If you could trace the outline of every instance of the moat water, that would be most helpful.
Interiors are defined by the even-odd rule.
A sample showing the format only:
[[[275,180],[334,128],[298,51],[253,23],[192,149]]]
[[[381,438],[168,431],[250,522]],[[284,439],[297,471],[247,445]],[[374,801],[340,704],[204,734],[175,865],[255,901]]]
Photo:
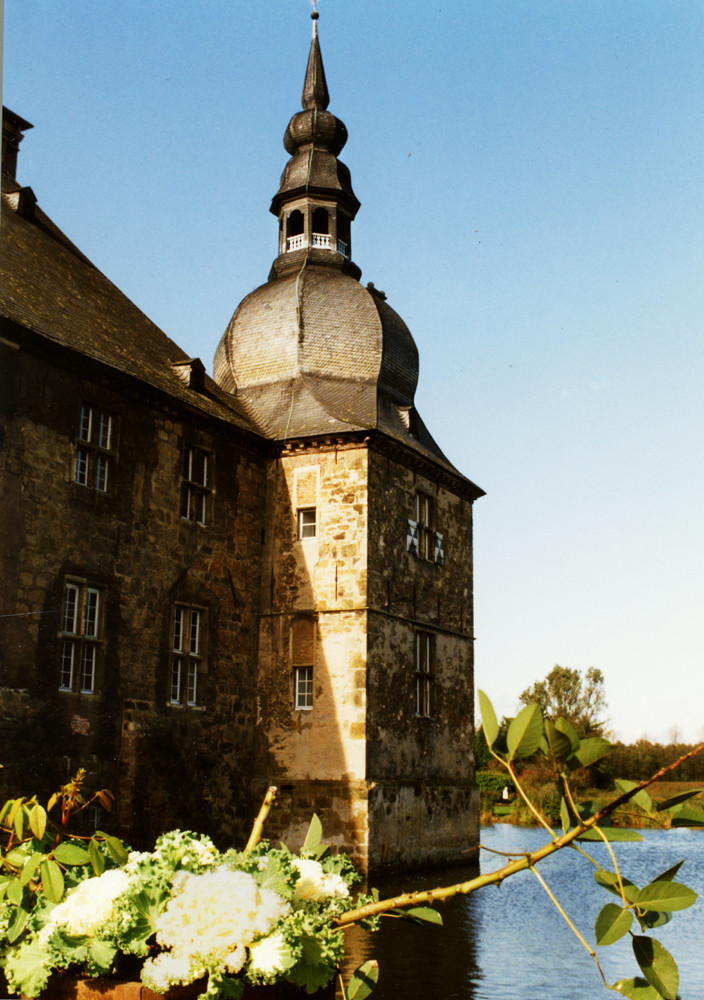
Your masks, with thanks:
[[[498,887],[491,886],[441,906],[444,927],[422,927],[397,919],[384,919],[379,931],[371,935],[356,928],[349,932],[345,976],[361,962],[374,956],[380,963],[380,977],[371,1000],[599,1000],[618,995],[605,989],[596,965],[550,901],[536,877],[524,871]],[[641,887],[678,861],[686,860],[676,877],[701,895],[692,908],[675,913],[671,922],[651,933],[672,953],[680,969],[680,1000],[701,1000],[704,996],[704,830],[643,831],[644,842],[613,844],[622,874]],[[604,904],[617,901],[595,883],[589,861],[566,849],[540,863],[539,870],[583,937],[594,947],[594,922]],[[499,824],[481,829],[481,843],[497,851],[517,853],[534,850],[548,840],[546,832],[538,829]],[[476,874],[476,868],[455,868],[375,882],[384,897],[410,890],[460,882]],[[614,945],[595,950],[608,983],[639,974],[628,935]],[[604,844],[583,845],[604,868],[613,869]],[[479,865],[484,873],[504,864],[502,857],[482,850]]]

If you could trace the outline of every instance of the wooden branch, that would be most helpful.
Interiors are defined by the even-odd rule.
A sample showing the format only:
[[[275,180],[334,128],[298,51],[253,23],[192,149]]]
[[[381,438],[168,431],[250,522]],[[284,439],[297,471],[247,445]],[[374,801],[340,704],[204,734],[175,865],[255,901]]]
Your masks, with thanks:
[[[343,927],[395,909],[402,909],[420,905],[430,905],[439,900],[445,900],[460,895],[467,895],[487,885],[500,885],[503,880],[518,872],[535,866],[539,861],[574,842],[584,833],[595,826],[641,790],[675,769],[688,759],[704,750],[704,742],[671,764],[662,768],[651,777],[609,803],[587,820],[581,821],[569,832],[549,842],[537,850],[526,854],[493,872],[478,876],[465,882],[429,890],[405,893],[395,897],[366,904],[340,915],[334,922],[337,926]]]
[[[248,841],[243,851],[244,856],[248,854],[260,841],[262,836],[264,824],[270,811],[278,790],[277,786],[270,786],[268,789],[255,821]]]

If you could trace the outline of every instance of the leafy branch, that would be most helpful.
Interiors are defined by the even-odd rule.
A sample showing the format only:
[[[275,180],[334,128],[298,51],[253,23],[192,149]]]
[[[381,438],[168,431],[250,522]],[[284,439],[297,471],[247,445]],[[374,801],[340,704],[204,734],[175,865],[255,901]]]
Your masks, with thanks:
[[[704,815],[685,809],[685,803],[700,792],[697,788],[660,802],[653,801],[644,790],[704,750],[704,743],[689,751],[642,782],[617,781],[621,794],[596,811],[576,801],[570,786],[570,774],[599,760],[611,749],[611,744],[600,736],[580,738],[569,721],[544,719],[538,705],[526,705],[511,722],[504,740],[491,702],[483,692],[479,692],[483,731],[490,753],[501,763],[538,822],[549,832],[551,840],[537,850],[513,857],[499,869],[456,884],[370,901],[337,917],[335,923],[342,928],[381,915],[395,914],[413,908],[423,920],[424,907],[461,895],[470,894],[489,885],[497,885],[521,871],[532,870],[553,903],[594,960],[606,988],[636,1000],[676,1000],[680,977],[675,960],[659,942],[646,933],[632,934],[631,929],[634,919],[644,933],[669,921],[675,911],[690,907],[698,896],[690,887],[673,881],[679,865],[660,874],[641,889],[621,874],[610,841],[643,840],[639,833],[610,825],[615,810],[632,801],[646,815],[652,818],[669,811],[673,825],[704,825]],[[567,847],[577,851],[594,865],[596,883],[619,899],[619,904],[607,903],[599,913],[595,926],[596,946],[610,945],[630,932],[636,961],[643,978],[622,979],[611,985],[606,980],[594,950],[577,929],[536,867],[542,860]],[[541,752],[555,765],[561,789],[561,833],[553,829],[530,800],[517,775],[512,762],[530,757]],[[583,849],[580,842],[601,840],[607,847],[615,871],[607,871]]]

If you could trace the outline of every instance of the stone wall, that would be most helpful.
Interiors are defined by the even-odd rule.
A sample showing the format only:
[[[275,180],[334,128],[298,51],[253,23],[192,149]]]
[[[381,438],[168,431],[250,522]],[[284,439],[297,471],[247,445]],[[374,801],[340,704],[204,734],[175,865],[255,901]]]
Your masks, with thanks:
[[[367,662],[367,777],[371,786],[369,803],[370,863],[373,867],[458,861],[462,850],[476,842],[478,835],[478,800],[473,792],[474,772],[473,746],[472,503],[463,493],[461,481],[455,482],[440,469],[378,447],[370,451],[369,552],[369,620]],[[416,520],[416,495],[419,491],[435,501],[435,529],[442,534],[444,557],[441,564],[407,551],[407,519]],[[430,685],[431,707],[427,715],[419,714],[416,699],[416,635],[430,635],[434,654]]]
[[[53,364],[20,349],[1,360],[7,375],[2,400],[2,449],[0,453],[0,504],[10,523],[1,535],[3,627],[2,684],[12,690],[24,688],[31,705],[21,740],[3,750],[2,790],[14,795],[50,791],[80,766],[87,766],[92,780],[117,792],[117,820],[126,837],[142,843],[170,825],[196,826],[232,843],[251,822],[250,787],[255,704],[257,609],[251,595],[260,592],[261,570],[259,539],[263,529],[264,462],[221,423],[183,408],[137,384],[80,361],[80,374],[67,357]],[[105,616],[97,693],[58,692],[61,609],[66,577],[100,588]],[[169,705],[173,603],[201,607],[207,626],[207,648],[197,707]],[[82,401],[113,416],[116,445],[106,493],[73,482],[77,427]],[[207,450],[216,462],[211,514],[205,526],[181,518],[180,498],[184,446]]]

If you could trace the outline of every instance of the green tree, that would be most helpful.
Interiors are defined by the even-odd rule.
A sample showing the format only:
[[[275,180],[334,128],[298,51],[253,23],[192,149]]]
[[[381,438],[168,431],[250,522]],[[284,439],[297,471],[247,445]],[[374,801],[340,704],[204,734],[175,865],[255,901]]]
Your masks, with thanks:
[[[581,737],[602,736],[608,723],[605,715],[607,707],[604,691],[604,676],[598,668],[589,667],[583,675],[579,670],[555,665],[544,680],[536,682],[520,694],[520,702],[525,705],[537,703],[540,707],[544,717],[553,720],[560,717],[567,719]]]

